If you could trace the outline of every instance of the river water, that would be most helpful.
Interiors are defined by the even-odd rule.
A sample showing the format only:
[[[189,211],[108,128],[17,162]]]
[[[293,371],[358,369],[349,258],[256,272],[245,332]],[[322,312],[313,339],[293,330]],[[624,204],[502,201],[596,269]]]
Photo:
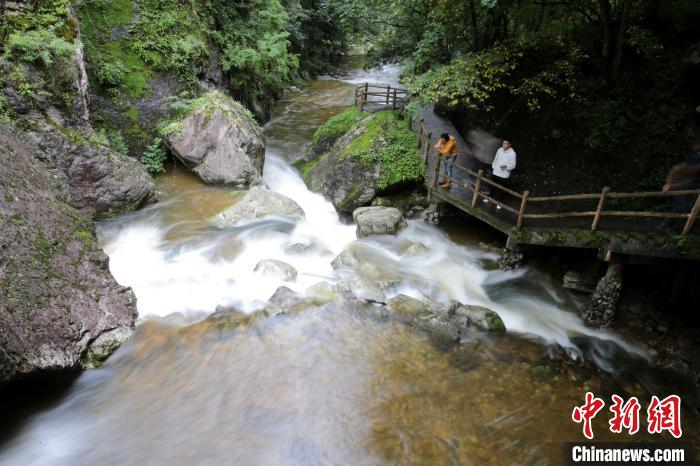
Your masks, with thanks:
[[[610,393],[639,395],[644,409],[650,392],[661,394],[674,391],[668,380],[651,370],[647,353],[613,333],[585,329],[577,315],[579,304],[546,271],[526,268],[506,273],[495,268],[495,257],[478,249],[468,233],[456,242],[443,230],[415,221],[397,236],[355,240],[355,226],[342,222],[327,199],[309,191],[289,161],[303,151],[317,126],[352,102],[354,84],[366,81],[395,84],[398,68],[363,71],[351,57],[339,77],[317,80],[279,101],[265,130],[267,145],[264,179],[270,188],[294,199],[306,212],[305,220],[294,223],[275,217],[221,231],[210,226],[209,219],[236,201],[227,189],[205,185],[176,165],[157,178],[163,201],[143,210],[98,225],[98,234],[116,280],[135,289],[140,316],[135,337],[124,345],[100,369],[83,372],[58,400],[27,417],[0,445],[0,464],[30,465],[121,464],[357,465],[373,464],[561,464],[564,460],[564,442],[582,440],[581,427],[571,421],[571,411],[589,389],[609,403]],[[283,318],[257,319],[234,330],[223,330],[203,319],[221,304],[249,313],[261,308],[281,284],[301,293],[319,281],[334,282],[355,271],[335,271],[329,263],[346,247],[356,252],[364,272],[398,275],[401,283],[392,292],[486,306],[500,313],[509,331],[505,338],[469,340],[449,352],[436,347],[424,335],[401,324],[364,318],[347,305],[332,303]],[[300,273],[293,283],[252,273],[256,262],[269,257],[291,263]],[[621,441],[627,438],[607,432],[607,411],[595,418],[596,440]],[[695,444],[693,417],[684,419],[685,439]],[[416,241],[428,248],[419,255],[403,254]],[[633,439],[669,439],[640,433]]]

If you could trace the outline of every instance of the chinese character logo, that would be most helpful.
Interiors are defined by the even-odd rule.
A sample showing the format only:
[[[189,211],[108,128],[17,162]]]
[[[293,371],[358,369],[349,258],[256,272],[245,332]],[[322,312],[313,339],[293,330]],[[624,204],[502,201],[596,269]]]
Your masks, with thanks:
[[[572,414],[572,420],[577,423],[583,422],[583,433],[586,438],[593,439],[592,420],[603,407],[605,404],[603,400],[594,396],[591,392],[586,392],[585,401],[584,405],[574,407]]]

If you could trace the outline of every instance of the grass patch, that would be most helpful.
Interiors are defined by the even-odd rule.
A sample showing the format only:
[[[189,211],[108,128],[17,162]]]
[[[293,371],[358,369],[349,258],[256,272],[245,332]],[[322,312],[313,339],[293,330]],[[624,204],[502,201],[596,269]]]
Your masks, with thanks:
[[[352,128],[357,122],[359,118],[363,113],[358,110],[356,106],[351,106],[341,113],[331,118],[318,128],[314,134],[312,141],[314,145],[323,140],[333,142]]]

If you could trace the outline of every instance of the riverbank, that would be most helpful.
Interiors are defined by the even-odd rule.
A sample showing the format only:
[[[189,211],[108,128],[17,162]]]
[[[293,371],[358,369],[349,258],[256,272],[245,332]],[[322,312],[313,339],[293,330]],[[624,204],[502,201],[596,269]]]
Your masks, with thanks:
[[[443,230],[412,220],[397,235],[357,237],[355,225],[342,222],[329,200],[309,190],[290,163],[310,141],[317,126],[352,102],[353,80],[367,75],[351,70],[335,79],[314,80],[302,91],[290,92],[280,101],[264,130],[268,145],[263,176],[270,189],[293,200],[305,211],[304,219],[269,217],[224,228],[213,226],[210,219],[237,202],[230,189],[202,184],[195,176],[177,165],[156,178],[163,200],[156,205],[98,224],[99,242],[110,257],[110,270],[120,283],[133,287],[141,317],[134,336],[108,360],[102,369],[83,372],[53,404],[28,414],[0,445],[0,462],[25,464],[185,462],[189,463],[294,464],[460,463],[559,462],[562,442],[581,440],[581,427],[570,421],[572,407],[581,403],[586,389],[604,397],[611,393],[648,395],[669,390],[649,369],[641,351],[615,333],[586,329],[576,314],[576,303],[553,275],[534,266],[506,272],[497,268],[497,255],[479,250],[477,238],[454,241]],[[424,331],[371,312],[384,306],[352,299],[327,301],[328,288],[358,281],[371,275],[387,301],[402,294],[447,306],[452,300],[492,309],[500,315],[508,331],[504,336],[477,334],[445,349],[435,345]],[[275,315],[262,312],[281,285],[312,301],[293,311]],[[270,276],[253,271],[265,259],[281,260],[294,268],[297,275]],[[683,420],[688,442],[695,446],[696,419],[690,411]],[[595,423],[597,440],[615,440],[601,415]],[[358,263],[334,269],[334,259],[349,250]],[[381,81],[394,75],[392,69],[385,69],[373,77]],[[218,305],[231,311],[215,313]],[[655,438],[643,433],[637,439]]]

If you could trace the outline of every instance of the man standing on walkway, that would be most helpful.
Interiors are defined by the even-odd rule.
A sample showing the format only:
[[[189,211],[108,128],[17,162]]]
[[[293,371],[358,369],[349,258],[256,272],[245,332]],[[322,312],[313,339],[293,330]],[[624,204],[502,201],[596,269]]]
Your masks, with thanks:
[[[516,153],[511,146],[511,142],[507,137],[502,140],[502,146],[497,151],[494,159],[492,163],[492,170],[494,181],[505,187],[510,188],[510,184],[509,179],[512,171],[516,166]],[[493,189],[496,197],[500,200],[504,199],[504,192],[499,189],[494,187]],[[500,209],[501,207],[497,205],[496,207]]]
[[[450,189],[451,185],[451,180],[453,177],[453,167],[458,154],[458,150],[455,137],[445,133],[443,133],[434,147],[440,154],[442,160],[444,171],[445,179],[438,184],[445,189]]]

